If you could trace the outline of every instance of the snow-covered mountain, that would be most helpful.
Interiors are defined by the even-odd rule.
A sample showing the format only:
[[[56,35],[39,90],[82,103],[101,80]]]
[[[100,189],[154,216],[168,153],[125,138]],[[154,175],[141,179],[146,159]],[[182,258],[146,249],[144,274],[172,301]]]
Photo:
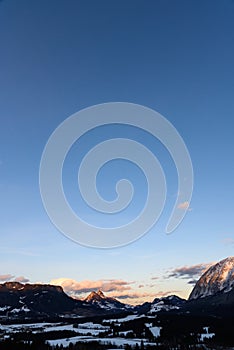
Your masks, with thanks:
[[[173,310],[179,310],[186,302],[186,300],[179,297],[175,295],[172,295],[168,296],[159,298],[155,298],[152,302],[147,302],[141,305],[136,306],[134,309],[136,312],[140,314],[153,315],[159,312],[163,312]]]
[[[210,267],[201,277],[196,284],[189,297],[189,300],[195,300],[193,299],[203,298],[214,295],[221,291],[226,293],[230,291],[234,288],[234,257],[229,257],[225,259]]]
[[[105,296],[103,292],[100,290],[98,290],[98,292],[93,291],[86,297],[85,302],[96,306],[103,309],[110,310],[124,310],[122,311],[128,310],[131,308],[130,306],[120,302],[117,299]]]
[[[162,311],[179,310],[184,304],[186,301],[183,299],[175,295],[170,295],[170,296],[159,298],[153,299],[155,300],[151,303],[151,307],[149,312],[147,313],[152,314]]]

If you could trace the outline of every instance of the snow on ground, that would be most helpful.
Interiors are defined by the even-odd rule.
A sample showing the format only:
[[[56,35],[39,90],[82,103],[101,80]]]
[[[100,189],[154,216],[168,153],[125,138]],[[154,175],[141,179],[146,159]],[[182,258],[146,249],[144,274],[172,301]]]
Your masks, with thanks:
[[[143,341],[145,345],[155,345],[155,343],[150,343],[148,342],[144,339],[136,339],[114,338],[101,338],[85,337],[79,336],[77,337],[68,338],[64,339],[50,340],[48,342],[49,344],[54,346],[58,345],[62,345],[65,347],[69,346],[69,343],[84,342],[89,342],[96,341],[102,344],[106,344],[110,343],[113,345],[122,346],[126,344],[133,345],[135,346],[136,344],[140,345],[142,341]]]
[[[67,338],[54,340],[50,340],[46,341],[50,344],[49,345],[55,346],[58,345],[69,346],[70,343],[74,344],[79,341],[87,339],[87,337],[85,336],[75,336],[77,337]],[[90,339],[94,340],[96,339],[92,338]]]
[[[99,324],[95,324],[91,322],[87,323],[86,323],[78,325],[78,327],[74,327],[73,324],[64,324],[66,325],[59,323],[48,323],[26,324],[20,324],[4,325],[0,325],[0,330],[9,333],[14,333],[28,329],[32,329],[32,331],[34,334],[42,332],[61,331],[73,331],[77,333],[84,334],[84,335],[89,333],[93,335],[94,336],[101,334],[104,332],[109,330],[111,328],[108,326],[103,326]]]
[[[108,326],[103,326],[99,324],[95,324],[92,322],[86,322],[88,323],[80,324],[79,323],[78,327],[74,327],[73,324],[61,325],[57,325],[50,327],[46,327],[44,330],[44,332],[56,331],[65,331],[63,330],[75,331],[73,332],[84,334],[84,335],[89,333],[93,335],[98,335],[108,330],[109,330],[110,327]]]
[[[30,312],[31,310],[27,307],[25,305],[20,308],[14,308],[14,309],[9,312],[11,313],[18,313],[23,311],[24,312]]]
[[[90,328],[95,329],[101,329],[105,330],[109,329],[109,326],[104,326],[100,324],[95,324],[92,322],[87,322],[85,323],[79,324],[79,328],[87,328],[92,329]]]
[[[91,334],[94,336],[99,335],[100,335],[105,332],[105,330],[95,329],[91,329],[89,328],[85,329],[81,328],[77,328],[77,331],[78,333],[86,335],[90,333]]]
[[[200,341],[204,341],[205,338],[211,338],[216,335],[214,334],[216,333],[213,333],[209,332],[209,327],[203,327],[203,332],[205,332],[201,334],[200,337]]]
[[[5,311],[9,309],[10,308],[12,307],[5,305],[7,306],[0,307],[0,311]]]
[[[124,318],[114,319],[110,319],[104,320],[102,321],[106,323],[119,322],[119,323],[123,322],[132,321],[130,320],[138,319],[143,317],[147,317],[144,315],[129,315]]]
[[[150,310],[149,313],[149,314],[156,313],[163,310],[164,311],[168,311],[174,309],[179,309],[179,307],[177,306],[170,305],[166,305],[165,306],[164,301],[160,301],[152,305]]]
[[[0,325],[0,330],[7,332],[15,332],[20,330],[24,330],[29,328],[30,329],[39,329],[41,328],[53,326],[60,325],[60,323],[37,323],[33,324],[16,324],[4,325]]]
[[[60,327],[61,324],[59,323],[37,323],[35,324],[16,324],[4,325],[0,325],[0,330],[9,333],[15,333],[20,331],[24,331],[30,329],[32,329],[34,334],[39,332],[43,330],[43,332],[48,332],[52,330],[55,330]]]
[[[43,330],[44,332],[57,331],[62,331],[67,330],[76,332],[84,335],[91,334],[94,336],[96,336],[103,333],[103,332],[108,331],[110,327],[108,326],[103,326],[99,324],[95,324],[92,322],[86,322],[88,323],[79,324],[78,327],[74,327],[73,324],[61,325],[56,325],[51,327],[47,327]]]
[[[156,337],[156,338],[160,336],[161,327],[153,326],[155,327],[150,327],[149,329],[154,337]]]
[[[200,341],[205,341],[203,340],[207,338],[211,338],[216,335],[214,334],[216,333],[202,333],[200,337]]]
[[[68,330],[76,332],[80,334],[76,336],[68,338],[52,340],[48,340],[48,343],[53,346],[58,345],[63,345],[64,347],[68,347],[70,343],[85,342],[89,342],[96,341],[102,344],[109,344],[114,347],[127,344],[136,346],[136,344],[140,345],[142,340],[137,338],[135,339],[127,339],[123,337],[107,338],[109,337],[102,337],[102,333],[109,330],[111,328],[108,326],[104,326],[100,324],[95,324],[91,322],[87,322],[74,327],[73,324],[49,323],[23,324],[0,325],[0,331],[7,333],[12,333],[26,330],[31,328],[33,333],[55,331],[59,331]],[[118,320],[125,321],[131,320],[137,318],[136,315],[132,315],[125,318]],[[156,345],[154,343],[150,343],[143,339],[144,344]],[[132,331],[123,331],[121,335],[126,335]],[[153,328],[160,328],[158,327],[150,327]]]
[[[151,323],[145,323],[145,326],[148,327],[146,328],[153,327],[153,324]]]
[[[120,336],[125,336],[130,333],[133,333],[133,330],[129,330],[120,332],[119,333]]]

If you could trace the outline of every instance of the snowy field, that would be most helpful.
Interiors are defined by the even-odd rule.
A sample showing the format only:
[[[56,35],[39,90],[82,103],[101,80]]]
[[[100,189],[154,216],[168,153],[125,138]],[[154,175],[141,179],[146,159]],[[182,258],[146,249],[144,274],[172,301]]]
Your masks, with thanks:
[[[69,346],[69,343],[84,342],[88,342],[97,341],[102,344],[110,344],[118,346],[122,345],[122,346],[127,344],[132,345],[136,345],[136,344],[140,345],[142,341],[143,341],[145,345],[155,345],[155,343],[151,343],[149,342],[145,339],[127,339],[119,337],[113,338],[99,338],[87,337],[77,336],[79,337],[74,337],[66,339],[65,339],[52,340],[48,341],[49,344],[54,346],[57,345]]]
[[[84,343],[85,342],[97,342],[104,345],[109,345],[112,350],[116,347],[127,345],[136,346],[136,344],[141,345],[143,340],[144,345],[149,345],[154,346],[156,342],[150,342],[146,339],[134,338],[130,338],[134,333],[133,329],[121,327],[117,337],[113,330],[111,323],[124,326],[125,323],[146,316],[144,315],[141,316],[131,315],[124,318],[105,320],[102,322],[105,324],[89,322],[77,324],[55,323],[40,323],[0,325],[0,339],[6,339],[10,337],[10,335],[20,332],[24,333],[29,331],[33,334],[44,334],[50,332],[57,332],[54,340],[49,339],[48,342],[51,346],[62,345],[67,348],[70,343],[74,344],[78,342]],[[162,327],[157,326],[149,320],[144,324],[145,328],[149,330],[155,340],[159,337]],[[203,342],[207,339],[214,337],[214,333],[210,332],[209,327],[204,327],[201,335],[200,333],[200,341]],[[68,333],[68,337],[64,338],[64,334],[58,332],[65,332],[63,331],[74,332],[72,333]],[[141,336],[145,337],[145,332],[143,332]]]
[[[103,323],[110,323],[114,322],[121,323],[130,321],[141,318],[146,317],[145,315],[129,315],[123,318],[113,319],[109,319],[103,320]]]
[[[53,346],[59,345],[63,345],[64,347],[68,347],[70,343],[74,344],[78,342],[91,342],[96,341],[102,344],[110,344],[110,348],[114,349],[114,346],[123,346],[127,344],[136,346],[136,344],[140,345],[142,341],[146,344],[154,345],[156,343],[150,343],[145,339],[140,339],[136,338],[132,339],[126,339],[125,337],[130,331],[129,330],[120,332],[119,337],[113,337],[112,332],[110,325],[104,325],[96,323],[90,322],[85,323],[77,324],[47,323],[27,324],[22,324],[0,325],[0,332],[3,337],[8,337],[11,333],[23,332],[31,330],[33,334],[45,333],[58,331],[72,331],[78,334],[74,336],[62,339],[48,340],[48,343]],[[133,315],[128,317],[120,319],[117,319],[118,322],[122,321],[123,323],[127,321],[137,318]],[[108,332],[109,332],[109,337],[106,336],[107,333],[103,336],[103,332]],[[113,320],[107,320],[111,322]]]
[[[94,336],[98,335],[109,330],[111,328],[108,326],[104,326],[100,324],[95,324],[91,322],[80,324],[76,327],[74,327],[73,324],[50,323],[25,324],[0,325],[0,331],[6,333],[14,333],[26,331],[30,329],[31,329],[34,334],[42,332],[45,333],[45,332],[60,331],[72,331],[77,333],[84,334],[84,335],[89,333],[93,335]]]

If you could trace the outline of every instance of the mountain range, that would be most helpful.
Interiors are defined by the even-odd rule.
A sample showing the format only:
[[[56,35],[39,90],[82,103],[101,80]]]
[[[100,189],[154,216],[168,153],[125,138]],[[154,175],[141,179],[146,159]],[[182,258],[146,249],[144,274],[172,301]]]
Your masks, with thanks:
[[[17,282],[7,282],[0,285],[0,317],[17,318],[43,317],[66,316],[70,317],[77,316],[96,316],[124,312],[132,309],[131,306],[124,304],[113,298],[107,297],[99,290],[98,292],[93,291],[85,300],[81,300],[70,297],[63,291],[62,287],[58,286],[43,284],[24,284]]]
[[[7,282],[0,285],[0,318],[27,318],[38,317],[42,318],[51,317],[59,317],[98,316],[115,314],[119,313],[153,315],[166,312],[183,314],[186,313],[208,315],[217,315],[221,316],[232,315],[234,311],[234,257],[229,257],[210,267],[201,277],[197,282],[190,295],[188,300],[182,299],[177,296],[173,295],[161,298],[156,298],[151,302],[147,302],[137,306],[131,306],[123,303],[114,298],[105,296],[101,290],[91,292],[86,299],[82,300],[75,299],[70,297],[63,291],[62,287],[44,284],[24,284],[17,282]]]

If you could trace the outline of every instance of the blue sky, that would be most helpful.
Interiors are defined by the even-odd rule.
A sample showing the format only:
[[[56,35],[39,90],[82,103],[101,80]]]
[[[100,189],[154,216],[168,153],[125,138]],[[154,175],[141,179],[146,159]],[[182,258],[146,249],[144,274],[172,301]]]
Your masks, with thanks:
[[[233,223],[234,165],[233,161],[234,97],[234,1],[196,0],[117,1],[75,1],[56,0],[32,2],[28,0],[2,0],[0,4],[0,167],[1,214],[0,237],[0,274],[3,280],[24,276],[32,282],[43,282],[66,283],[67,291],[79,295],[99,286],[111,295],[119,296],[133,302],[151,300],[154,296],[172,291],[182,296],[187,296],[193,285],[187,283],[196,277],[210,263],[232,255],[234,240]],[[100,129],[94,137],[91,133],[83,143],[87,148],[100,137],[106,138],[110,135],[129,135],[155,150],[167,177],[168,195],[164,211],[156,226],[140,240],[123,248],[104,250],[86,248],[74,243],[59,233],[51,223],[42,205],[38,183],[40,159],[47,140],[56,127],[68,117],[79,110],[96,104],[119,101],[141,104],[156,110],[168,119],[177,129],[187,145],[194,167],[194,189],[191,209],[178,229],[171,235],[165,235],[165,226],[173,206],[177,189],[176,172],[172,161],[163,147],[148,135],[124,128],[118,130]],[[114,177],[107,186],[100,176],[99,183],[104,196],[112,196],[111,188],[116,170],[121,169],[122,174],[129,173],[138,184],[143,180],[136,195],[136,205],[133,210],[138,210],[145,193],[145,183],[140,173],[128,170],[128,165],[114,163],[114,170],[105,170],[103,179]],[[76,206],[76,199],[73,188],[77,171],[75,161],[79,154],[79,143],[68,156],[64,171],[64,186],[72,203]],[[90,215],[84,209],[84,215]]]

